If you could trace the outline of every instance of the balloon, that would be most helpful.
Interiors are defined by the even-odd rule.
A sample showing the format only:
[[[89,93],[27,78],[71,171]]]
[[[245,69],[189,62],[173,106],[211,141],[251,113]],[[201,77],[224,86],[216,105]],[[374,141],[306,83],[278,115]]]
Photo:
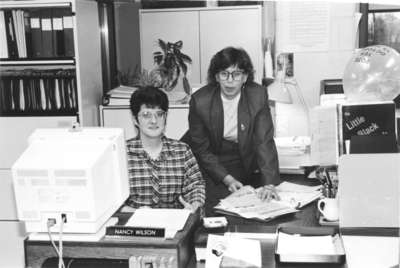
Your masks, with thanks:
[[[400,54],[395,50],[387,46],[381,45],[375,45],[358,50],[348,63],[344,71],[343,82],[344,93],[349,101],[388,101],[393,99],[400,94]]]

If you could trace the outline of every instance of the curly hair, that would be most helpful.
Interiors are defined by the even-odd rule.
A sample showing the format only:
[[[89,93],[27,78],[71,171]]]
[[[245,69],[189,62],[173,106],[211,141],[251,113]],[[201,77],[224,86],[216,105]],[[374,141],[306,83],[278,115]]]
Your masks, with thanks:
[[[208,75],[207,79],[209,84],[216,84],[217,82],[215,77],[217,73],[231,66],[236,66],[245,72],[248,76],[246,83],[254,80],[254,70],[253,65],[250,58],[248,54],[244,49],[240,48],[230,47],[226,47],[215,54],[211,59],[208,71]]]
[[[167,112],[169,107],[169,102],[168,97],[165,92],[158,88],[153,86],[143,86],[138,89],[131,95],[130,102],[130,109],[133,116],[138,120],[138,114],[143,104],[147,107],[152,108],[159,108],[165,112]]]

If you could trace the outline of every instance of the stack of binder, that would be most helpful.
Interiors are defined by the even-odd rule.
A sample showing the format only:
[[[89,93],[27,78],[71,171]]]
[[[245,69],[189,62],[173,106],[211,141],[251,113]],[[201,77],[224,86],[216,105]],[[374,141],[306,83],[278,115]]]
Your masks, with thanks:
[[[73,57],[74,57],[73,20],[73,15],[70,8],[43,8],[41,9],[6,9],[0,10],[0,58],[5,59],[34,58]]]
[[[14,70],[2,72],[0,78],[0,115],[20,115],[61,114],[74,114],[78,111],[77,98],[77,87],[76,82],[75,69],[60,69],[40,70],[26,69],[18,71]]]

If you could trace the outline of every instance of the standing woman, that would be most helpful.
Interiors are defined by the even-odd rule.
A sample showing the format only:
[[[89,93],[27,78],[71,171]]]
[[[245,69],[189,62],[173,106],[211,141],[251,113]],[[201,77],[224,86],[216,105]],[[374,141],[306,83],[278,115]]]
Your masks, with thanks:
[[[274,186],[280,182],[277,152],[273,137],[274,130],[268,103],[267,89],[254,82],[254,71],[252,63],[246,51],[240,48],[227,47],[215,54],[211,60],[208,72],[208,84],[193,94],[191,98],[189,112],[189,131],[184,140],[189,143],[197,159],[206,179],[206,211],[209,212],[211,208],[217,204],[219,200],[236,191],[244,185],[250,185],[254,187],[265,186],[260,197],[265,198],[277,197]]]

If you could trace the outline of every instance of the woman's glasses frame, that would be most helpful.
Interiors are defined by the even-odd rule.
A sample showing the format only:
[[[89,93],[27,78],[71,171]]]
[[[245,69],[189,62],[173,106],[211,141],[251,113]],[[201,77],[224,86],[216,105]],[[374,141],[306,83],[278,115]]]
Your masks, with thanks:
[[[229,80],[229,76],[231,76],[233,81],[240,81],[242,78],[242,74],[243,76],[244,72],[240,70],[236,70],[231,72],[223,70],[224,71],[220,71],[218,74],[219,79],[223,81]]]
[[[144,111],[139,113],[138,116],[146,120],[151,120],[153,117],[157,119],[158,120],[164,119],[166,115],[166,112],[164,111],[155,111],[157,112]]]

